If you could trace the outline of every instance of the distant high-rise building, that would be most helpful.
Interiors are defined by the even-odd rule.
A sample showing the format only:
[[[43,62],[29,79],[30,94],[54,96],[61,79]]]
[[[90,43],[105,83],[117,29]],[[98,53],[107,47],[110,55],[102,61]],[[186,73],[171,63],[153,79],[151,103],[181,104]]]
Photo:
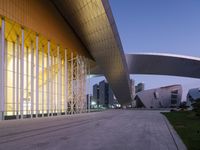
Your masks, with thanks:
[[[98,107],[99,104],[99,86],[100,85],[97,84],[93,85],[93,99],[96,103]]]
[[[102,81],[98,83],[100,84],[97,84],[93,85],[93,100],[96,101],[97,105],[97,106],[102,107],[110,107],[116,104],[118,104],[118,102],[116,100],[112,90],[109,85],[105,80]]]
[[[93,108],[92,107],[92,101],[94,101],[93,96],[89,94],[87,94],[87,104],[86,102],[87,109]]]
[[[100,82],[99,83],[99,105],[106,107],[108,106],[109,97],[108,94],[109,96],[108,83],[104,80]]]

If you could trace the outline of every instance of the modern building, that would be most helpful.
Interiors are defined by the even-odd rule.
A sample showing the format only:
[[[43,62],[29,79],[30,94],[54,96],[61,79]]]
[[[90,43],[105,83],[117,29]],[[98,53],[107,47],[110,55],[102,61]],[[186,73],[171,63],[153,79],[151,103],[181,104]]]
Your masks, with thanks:
[[[99,86],[100,85],[97,84],[93,85],[93,99],[96,103],[98,107],[99,105]]]
[[[109,102],[109,88],[108,83],[104,80],[100,82],[99,83],[99,105],[105,107],[107,107]]]
[[[99,84],[97,84],[93,85],[93,99],[96,103],[98,107],[111,107],[117,104],[118,104],[118,103],[111,88],[108,83],[108,81],[107,83],[104,79],[103,81],[99,82]]]
[[[92,105],[93,100],[94,102],[93,97],[93,96],[89,94],[87,94],[87,110],[91,109],[93,106]]]
[[[186,56],[163,54],[133,54],[125,55],[123,49],[112,12],[108,0],[96,0],[92,1],[84,0],[0,0],[0,120],[10,117],[17,118],[48,116],[77,113],[87,110],[87,100],[86,95],[88,87],[88,80],[87,76],[91,74],[100,75],[104,75],[110,86],[116,98],[120,104],[125,105],[130,104],[133,99],[133,94],[129,74],[148,74],[171,75],[199,78],[200,74],[200,59]],[[156,62],[162,61],[161,64]]]
[[[171,86],[167,86],[154,89],[145,90],[137,93],[135,99],[136,103],[136,107],[151,108],[162,108],[177,107],[179,106],[181,101],[182,95],[182,89],[181,85],[169,85]]]
[[[190,89],[188,92],[187,97],[187,106],[191,106],[192,102],[193,103],[198,99],[200,99],[200,88],[192,88],[194,89]]]
[[[87,76],[90,72],[90,68],[97,65],[104,69],[105,76],[112,86],[119,80],[110,75],[115,64],[118,64],[118,72],[114,72],[116,76],[121,76],[121,84],[124,88],[129,89],[129,81],[128,73],[126,70],[125,56],[123,51],[108,1],[100,0],[95,1],[63,0],[18,0],[14,1],[0,0],[0,79],[0,120],[11,117],[18,118],[49,116],[72,113],[80,113],[87,109],[86,87],[87,81]],[[127,103],[131,98],[129,91],[127,89],[123,95],[120,94],[120,86],[114,89],[119,101]],[[111,52],[113,57],[110,57]]]

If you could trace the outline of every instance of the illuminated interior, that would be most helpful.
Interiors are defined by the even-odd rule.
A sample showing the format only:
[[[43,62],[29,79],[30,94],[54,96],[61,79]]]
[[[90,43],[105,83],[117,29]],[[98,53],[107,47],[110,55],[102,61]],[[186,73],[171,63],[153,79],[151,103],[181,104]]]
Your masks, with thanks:
[[[4,82],[0,83],[4,86],[3,102],[1,102],[1,108],[3,108],[3,117],[8,116],[16,116],[16,118],[22,118],[44,116],[51,116],[61,114],[67,114],[78,113],[86,110],[87,106],[86,97],[86,86],[87,80],[86,78],[89,71],[88,59],[79,55],[74,51],[67,49],[41,35],[6,18],[2,18],[0,23],[1,25],[1,38],[3,33],[5,38],[4,45],[4,68],[3,66],[4,74]]]

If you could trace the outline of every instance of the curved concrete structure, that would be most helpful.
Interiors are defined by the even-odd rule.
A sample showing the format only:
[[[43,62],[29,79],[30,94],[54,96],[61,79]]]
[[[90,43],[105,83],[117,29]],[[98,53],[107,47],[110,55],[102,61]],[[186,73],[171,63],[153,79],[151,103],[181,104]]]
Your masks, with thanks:
[[[96,63],[102,70],[104,75],[108,81],[111,86],[114,93],[116,97],[121,104],[125,104],[129,103],[132,99],[132,95],[128,70],[124,53],[120,39],[114,19],[112,13],[111,9],[107,0],[84,1],[76,0],[55,0],[57,1],[52,1],[58,9],[61,14],[65,19],[69,23],[88,51],[90,52]]]
[[[163,75],[178,76],[183,77],[200,78],[200,58],[181,55],[170,54],[162,53],[139,53],[137,54],[126,54],[126,59],[128,67],[129,73],[130,74],[142,74]],[[92,69],[91,74],[98,75],[103,75],[101,69],[97,66]]]
[[[162,75],[179,76],[183,77],[200,78],[200,58],[196,57],[190,57],[182,55],[167,54],[155,53],[142,53],[138,54],[127,54],[126,57],[127,62],[130,74],[147,74]]]
[[[182,96],[182,86],[180,85],[168,85],[170,86],[166,86],[152,89],[144,90],[140,92],[136,93],[135,102],[136,102],[136,106],[135,107],[155,108],[165,108],[176,107],[180,106],[180,104]]]
[[[33,47],[30,43],[35,42],[36,47],[37,57],[41,47],[45,47],[44,53],[46,53],[50,62],[50,54],[51,55],[59,56],[62,60],[64,58],[71,60],[71,64],[73,64],[72,58],[81,56],[85,56],[90,62],[91,71],[92,74],[101,74],[105,76],[120,104],[128,104],[133,99],[129,74],[149,74],[172,75],[199,78],[200,75],[199,59],[182,56],[157,54],[132,54],[125,56],[117,29],[108,0],[36,0],[30,0],[30,2],[25,0],[17,1],[11,1],[3,0],[0,4],[0,15],[2,16],[0,24],[2,29],[2,37],[11,42],[15,41],[26,46]],[[78,73],[76,68],[71,66],[71,76],[72,82]],[[2,40],[0,46],[2,46],[2,57],[4,54],[5,41]],[[4,57],[0,65],[0,69],[4,70]],[[1,93],[3,96],[4,83],[2,83],[0,87],[2,88]],[[21,76],[20,85],[23,85],[23,76]],[[37,67],[37,80],[39,80],[38,73],[40,69]],[[73,92],[71,92],[70,99],[73,99]],[[37,33],[32,36],[28,36],[33,32]],[[2,82],[5,76],[2,72]],[[2,103],[2,111],[4,107],[4,100]],[[36,60],[37,64],[43,61]],[[50,83],[50,77],[46,77]],[[22,89],[20,95],[24,95]],[[22,101],[21,104],[23,104],[23,96],[21,96]],[[24,105],[20,105],[21,111]],[[31,91],[34,91],[34,85]],[[38,90],[37,93],[37,101],[38,99]],[[23,5],[24,9],[20,9]],[[14,32],[10,32],[12,28]],[[23,61],[19,62],[23,65]],[[21,39],[18,39],[19,34]],[[91,68],[96,66],[98,68]],[[17,86],[11,85],[14,87],[19,87]],[[18,25],[14,26],[17,22]],[[39,38],[42,42],[38,41]],[[49,62],[48,67],[51,65]],[[14,62],[12,65],[15,66]]]

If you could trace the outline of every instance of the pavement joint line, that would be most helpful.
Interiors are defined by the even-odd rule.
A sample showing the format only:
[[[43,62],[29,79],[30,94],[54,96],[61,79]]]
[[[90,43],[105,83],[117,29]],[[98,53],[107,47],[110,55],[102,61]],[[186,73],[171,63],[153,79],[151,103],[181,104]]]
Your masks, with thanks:
[[[27,133],[22,133],[19,135],[14,135],[17,136],[17,137],[12,137],[12,138],[8,140],[8,139],[0,141],[0,144],[3,144],[13,142],[19,140],[20,140],[31,137],[38,136],[46,134],[49,134],[53,132],[57,132],[59,130],[65,130],[63,129],[74,127],[76,125],[76,126],[80,126],[84,124],[89,123],[89,121],[85,120],[87,121],[81,122],[76,122],[76,124],[72,124],[63,126],[62,124],[62,127],[59,127],[52,130],[53,129],[49,130],[49,128],[45,128],[47,129],[45,131],[37,130],[42,132],[37,133],[33,133],[28,135],[22,135]],[[21,137],[18,136],[23,136]]]
[[[0,144],[2,144],[12,142],[17,140],[21,140],[22,139],[31,137],[41,135],[41,133],[44,134],[49,133],[49,128],[50,129],[51,129],[50,131],[53,132],[64,129],[69,128],[75,126],[80,126],[87,123],[92,123],[90,122],[94,120],[89,119],[91,120],[86,119],[82,119],[82,120],[77,122],[77,121],[66,124],[67,123],[58,124],[51,126],[46,126],[46,127],[30,129],[22,132],[16,132],[0,136],[0,138],[3,138],[12,136],[16,136],[18,137],[12,137],[11,139],[4,141],[6,140],[0,140]],[[32,131],[36,132],[40,131],[42,132],[32,134],[30,135],[26,135],[27,133],[34,132]],[[110,118],[111,117],[103,117],[99,120],[102,120]],[[57,127],[56,129],[52,130],[51,128],[54,128]],[[48,130],[46,131],[42,131],[42,129],[44,130]],[[18,136],[19,136],[23,136],[19,138]]]

